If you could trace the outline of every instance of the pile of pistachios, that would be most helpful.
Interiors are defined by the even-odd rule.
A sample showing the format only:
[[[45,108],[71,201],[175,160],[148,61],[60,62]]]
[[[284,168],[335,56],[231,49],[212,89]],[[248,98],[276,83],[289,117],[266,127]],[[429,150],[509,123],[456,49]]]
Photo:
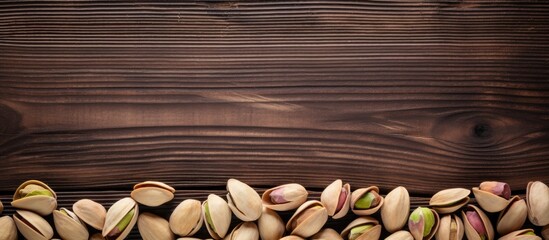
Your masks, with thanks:
[[[365,240],[380,239],[383,227],[390,234],[385,240],[426,240],[430,239],[451,240],[467,239],[472,240],[493,240],[497,235],[502,240],[520,239],[529,240],[541,240],[534,230],[522,228],[527,220],[533,225],[542,227],[541,234],[545,240],[549,240],[549,187],[541,181],[528,182],[525,199],[512,195],[508,184],[501,182],[484,182],[472,189],[477,205],[471,204],[471,189],[455,188],[442,190],[433,195],[428,206],[420,207],[410,212],[410,197],[408,191],[402,186],[395,188],[383,197],[376,186],[351,190],[350,185],[338,179],[326,187],[318,200],[308,200],[308,192],[302,185],[295,183],[282,185],[266,190],[261,196],[250,186],[236,179],[228,179],[226,198],[211,193],[204,202],[193,199],[187,199],[178,204],[171,214],[168,220],[148,212],[139,214],[139,206],[157,207],[174,199],[175,189],[162,182],[146,181],[135,185],[130,197],[126,197],[114,203],[107,211],[101,204],[89,199],[82,199],[73,204],[72,211],[65,208],[57,209],[57,195],[50,187],[41,181],[31,180],[19,185],[10,204],[17,209],[12,217],[6,216],[0,218],[0,240],[18,240],[18,234],[29,240],[53,239],[55,229],[43,218],[53,213],[53,221],[56,232],[62,239],[71,240],[104,239],[124,240],[136,225],[143,240],[156,240],[191,239],[204,225],[211,238],[233,240],[301,240],[305,239],[326,240]],[[339,233],[332,229],[324,227],[329,218],[340,219],[348,214],[350,210],[357,218]],[[296,211],[285,224],[277,211]],[[243,221],[230,230],[233,215]],[[498,221],[492,222],[486,213],[499,213]],[[100,232],[90,236],[88,228],[93,228]],[[0,213],[4,207],[0,204]]]

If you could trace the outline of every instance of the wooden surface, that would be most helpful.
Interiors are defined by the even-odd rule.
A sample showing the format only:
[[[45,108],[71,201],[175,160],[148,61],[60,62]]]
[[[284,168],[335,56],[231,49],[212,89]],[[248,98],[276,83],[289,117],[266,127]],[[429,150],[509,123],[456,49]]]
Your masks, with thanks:
[[[0,191],[5,205],[16,186],[28,179],[40,179],[60,193],[60,199],[67,207],[81,197],[96,197],[107,205],[130,192],[132,185],[143,180],[164,181],[180,190],[179,201],[189,196],[204,198],[209,190],[222,192],[227,179],[233,176],[259,189],[296,181],[316,193],[338,177],[348,181],[353,188],[378,185],[384,193],[398,185],[405,185],[413,196],[424,198],[443,188],[474,186],[485,179],[507,181],[517,193],[523,193],[527,182],[533,180],[549,181],[549,4],[538,1],[283,1],[271,3],[257,2],[181,1],[138,2],[84,1],[1,1],[0,6]]]

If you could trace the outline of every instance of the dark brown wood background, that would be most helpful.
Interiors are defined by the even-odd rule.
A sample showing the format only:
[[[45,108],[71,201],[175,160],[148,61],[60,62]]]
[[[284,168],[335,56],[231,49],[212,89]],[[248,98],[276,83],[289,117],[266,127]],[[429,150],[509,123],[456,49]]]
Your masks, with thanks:
[[[9,206],[10,196],[18,185],[28,179],[41,179],[58,192],[60,205],[69,206],[79,198],[87,197],[109,205],[129,193],[134,183],[146,180],[164,181],[178,189],[176,200],[156,211],[164,216],[183,199],[191,197],[202,199],[210,192],[222,193],[228,177],[237,178],[259,189],[289,182],[298,182],[310,189],[314,196],[337,177],[349,181],[353,188],[378,185],[384,193],[399,185],[405,185],[414,197],[414,205],[424,204],[428,196],[441,189],[452,187],[472,187],[484,180],[507,181],[516,193],[523,194],[527,182],[534,179],[549,183],[549,6],[545,1],[424,1],[279,1],[275,2],[173,1],[142,2],[100,1],[1,1],[0,9],[0,194],[9,214],[14,211]],[[345,223],[330,222],[339,231]]]

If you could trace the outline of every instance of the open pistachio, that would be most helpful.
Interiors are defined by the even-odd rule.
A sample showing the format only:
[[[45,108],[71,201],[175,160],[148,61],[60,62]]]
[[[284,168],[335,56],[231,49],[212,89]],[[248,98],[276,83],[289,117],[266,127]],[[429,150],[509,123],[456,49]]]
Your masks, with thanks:
[[[13,200],[11,203],[12,206],[19,209],[29,210],[37,213],[43,216],[51,214],[53,210],[57,208],[57,195],[49,186],[42,182],[37,180],[30,180],[21,184],[17,189],[13,196]]]
[[[524,229],[520,230],[517,230],[510,233],[498,239],[501,240],[542,240],[542,238],[536,235],[533,229]]]
[[[385,197],[383,206],[381,208],[381,218],[384,226],[387,231],[391,233],[400,230],[404,227],[407,222],[410,208],[410,200],[408,191],[404,187],[400,186],[388,193]]]
[[[258,221],[258,227],[260,236],[262,240],[278,240],[284,235],[285,229],[284,223],[280,216],[273,210],[266,207],[264,207],[261,215]]]
[[[452,188],[448,189],[442,190],[433,195],[430,200],[429,205],[436,211],[441,214],[445,214],[452,213],[456,211],[467,204],[470,199],[468,196],[471,191],[467,189],[461,188]]]
[[[477,207],[473,205],[468,205],[465,210],[462,211],[462,217],[464,224],[465,229],[465,233],[467,237],[467,239],[472,240],[494,240],[494,232],[493,227],[488,217],[482,210]]]
[[[463,239],[464,233],[464,226],[462,221],[457,215],[451,214],[453,215],[447,215],[443,216],[440,220],[440,225],[438,230],[435,235],[436,240],[459,240]]]
[[[286,236],[280,239],[281,240],[304,240],[304,238],[298,236],[292,235],[288,236]]]
[[[348,213],[351,196],[350,185],[347,183],[343,184],[342,180],[338,179],[325,188],[320,197],[321,201],[327,209],[328,215],[334,219],[338,219],[343,217]]]
[[[267,190],[263,193],[262,198],[263,205],[268,208],[278,211],[283,211],[292,210],[297,208],[307,200],[308,194],[307,190],[301,185],[296,183],[292,183],[275,187]]]
[[[130,232],[136,223],[139,212],[138,204],[132,198],[126,197],[114,203],[108,210],[106,214],[105,224],[102,230],[102,235],[107,239],[113,239],[120,240],[125,238]]]
[[[82,199],[73,204],[73,210],[80,220],[81,220],[92,227],[98,230],[102,230],[105,223],[106,209],[100,204],[96,202],[89,199]]]
[[[33,212],[28,211],[24,210],[17,210],[13,217],[16,225],[19,231],[26,239],[33,240],[48,240],[52,238],[54,233],[53,229],[47,221],[39,215]]]
[[[243,221],[253,221],[257,220],[260,216],[262,211],[262,201],[260,197],[256,191],[252,188],[246,184],[238,180],[234,179],[229,179],[227,183],[227,192],[228,190],[227,198],[229,207],[236,216]]]
[[[326,229],[323,229],[311,237],[310,240],[343,240],[343,239],[338,232],[337,233],[334,229],[328,228],[324,228]]]
[[[95,233],[97,234],[92,234],[94,235],[90,236],[89,240],[105,240],[105,239],[102,235],[101,233]]]
[[[440,222],[439,216],[438,216],[437,212],[431,209],[423,207],[418,207],[411,213],[409,218],[408,225],[410,232],[415,240],[428,240],[432,238],[435,234],[438,229]]]
[[[509,185],[507,183],[499,182],[488,181],[486,182],[482,182],[479,187],[472,188],[476,200],[482,209],[488,212],[498,212],[504,209],[508,205],[511,192]]]
[[[3,240],[17,240],[18,238],[17,228],[12,218],[8,216],[2,216],[4,217],[0,217],[0,239]]]
[[[304,238],[308,238],[316,233],[323,227],[326,222],[328,218],[327,210],[321,202],[314,200],[310,200],[301,205],[296,211],[287,223],[286,228],[290,234],[299,236]]]
[[[371,217],[364,216],[358,218],[354,220],[342,231],[340,235],[343,239],[352,240],[376,240],[380,238],[382,228],[377,220]]]
[[[210,194],[207,199],[202,205],[202,212],[205,223],[207,230],[212,238],[217,239],[221,239],[225,237],[229,228],[231,221],[231,211],[226,201],[220,197],[214,194]]]
[[[146,181],[137,184],[134,186],[134,190],[131,193],[131,197],[136,201],[141,204],[148,206],[153,207],[159,206],[167,202],[173,200],[174,196],[175,189],[168,185],[164,183],[155,181]]]
[[[192,236],[201,228],[203,223],[201,202],[197,200],[192,199],[188,199],[181,202],[174,210],[170,216],[169,221],[169,226],[172,231],[177,235],[182,236]]]
[[[549,187],[542,182],[538,181],[533,182],[529,182],[526,191],[526,199],[528,210],[528,217],[530,221],[533,224],[537,226],[542,226],[549,225]]]
[[[527,206],[525,200],[520,198],[519,196],[515,196],[508,201],[510,202],[504,210],[500,212],[497,223],[497,228],[496,226],[497,231],[500,235],[504,235],[511,232],[518,230],[522,227],[526,220],[527,216]]]
[[[404,230],[400,230],[400,231],[395,232],[386,238],[384,239],[387,240],[414,240],[414,239],[410,232]]]
[[[139,232],[143,240],[173,240],[174,236],[170,229],[168,221],[161,217],[151,213],[146,212],[139,215],[137,223]]]
[[[350,204],[352,212],[359,216],[370,215],[376,212],[380,209],[384,202],[383,197],[379,193],[379,188],[376,186],[372,186],[367,188],[361,188],[354,191],[351,196],[351,202]]]
[[[53,213],[54,224],[58,234],[65,240],[87,240],[89,236],[88,230],[84,223],[80,221],[76,214],[65,208],[61,208],[60,210],[54,210]]]
[[[231,232],[228,236],[223,239],[227,240],[258,240],[259,238],[259,234],[258,229],[256,224],[252,222],[245,222],[238,224]]]

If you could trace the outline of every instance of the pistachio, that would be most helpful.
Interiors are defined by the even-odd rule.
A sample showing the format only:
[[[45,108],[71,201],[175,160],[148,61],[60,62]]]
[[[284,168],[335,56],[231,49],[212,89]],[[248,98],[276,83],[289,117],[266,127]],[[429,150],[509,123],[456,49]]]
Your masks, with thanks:
[[[106,209],[100,204],[96,202],[89,199],[82,199],[73,204],[73,210],[80,220],[81,220],[92,227],[98,230],[102,230],[105,223]]]
[[[477,207],[473,205],[468,205],[464,211],[462,211],[462,216],[464,224],[466,237],[470,240],[494,240],[494,231],[491,223],[489,219],[484,212]]]
[[[350,204],[352,212],[359,216],[370,215],[376,212],[380,209],[384,202],[383,197],[379,193],[379,188],[376,186],[372,186],[367,188],[361,188],[354,191],[351,196],[351,200]]]
[[[422,207],[418,207],[411,213],[409,218],[408,225],[410,232],[415,240],[421,240],[423,239],[428,240],[432,238],[435,234],[439,226],[440,222],[437,212],[428,208]]]
[[[339,235],[338,231],[337,233],[334,229],[328,228],[324,228],[326,229],[323,229],[314,235],[309,239],[314,240],[343,240],[343,238]]]
[[[259,238],[259,234],[258,229],[255,223],[251,222],[245,222],[238,224],[225,239],[226,240],[258,240]]]
[[[507,183],[490,181],[488,182],[482,182],[479,187],[472,188],[476,200],[482,209],[488,212],[498,212],[504,209],[509,203],[508,199],[511,192],[509,185]]]
[[[383,223],[386,230],[391,233],[402,229],[407,222],[410,208],[410,200],[408,191],[404,187],[400,186],[388,193],[385,197],[383,206],[381,208],[381,218]]]
[[[258,221],[258,227],[260,236],[262,240],[278,240],[284,235],[285,229],[284,223],[280,216],[273,210],[266,207],[264,207],[261,215]]]
[[[376,219],[370,217],[364,216],[358,218],[354,220],[342,231],[340,235],[343,239],[354,240],[376,240],[380,238],[381,232],[381,227]]]
[[[456,211],[467,204],[470,199],[468,196],[471,191],[467,189],[461,188],[452,188],[448,189],[442,190],[434,194],[430,200],[429,205],[436,211],[441,214],[445,214],[452,213]]]
[[[131,197],[136,201],[141,204],[148,206],[153,207],[159,206],[167,202],[173,200],[174,196],[175,189],[168,185],[164,183],[155,181],[144,181],[146,182],[139,183],[134,186],[134,190],[131,193]]]
[[[290,235],[291,236],[287,236],[280,239],[281,240],[304,240],[304,239],[298,236]]]
[[[296,235],[305,238],[312,236],[320,230],[326,222],[328,218],[327,210],[321,202],[315,200],[311,200],[306,202],[299,207],[287,223],[286,228],[292,235]]]
[[[90,236],[89,240],[105,240],[105,239],[102,235],[101,233],[95,233],[97,234],[92,234],[94,235]]]
[[[322,193],[320,198],[322,202],[326,208],[329,216],[330,216],[334,219],[338,219],[343,217],[348,213],[351,196],[350,185],[347,183],[343,184],[342,180],[338,179],[329,185],[328,185]]]
[[[438,230],[435,235],[436,240],[459,240],[463,239],[464,233],[464,226],[462,221],[458,216],[451,214],[453,215],[447,215],[441,218],[440,221],[440,225]]]
[[[0,239],[3,240],[17,240],[18,238],[17,228],[14,221],[11,217],[7,216],[2,216],[4,217],[0,217]]]
[[[527,206],[525,200],[520,198],[519,196],[515,196],[510,199],[510,203],[508,205],[499,215],[496,228],[498,233],[501,235],[505,235],[506,234],[520,229],[525,222],[527,217]]]
[[[143,240],[173,240],[174,236],[170,229],[168,221],[163,218],[151,213],[146,212],[139,215],[137,222],[139,232]]]
[[[544,227],[543,228],[541,232],[542,236],[545,240],[549,240],[549,225],[548,225]]]
[[[410,232],[404,230],[400,230],[400,231],[395,232],[386,238],[384,239],[387,240],[414,240],[414,239]]]
[[[517,230],[510,233],[498,239],[501,240],[542,240],[541,237],[537,236],[534,231],[533,229],[524,229],[520,230]]]
[[[230,208],[235,215],[236,216],[243,221],[253,221],[257,220],[260,216],[262,211],[262,201],[260,197],[256,191],[252,188],[246,184],[238,180],[234,179],[229,179],[227,183],[227,187],[228,195],[227,193],[228,204]]]
[[[52,238],[54,233],[52,228],[46,220],[36,213],[24,210],[17,210],[13,217],[16,225],[19,231],[26,239],[33,240],[48,240]]]
[[[61,208],[60,210],[54,210],[53,213],[54,224],[58,234],[65,240],[87,240],[89,236],[88,230],[84,223],[80,221],[76,214],[65,208]]]
[[[28,210],[32,211],[44,216],[51,214],[53,210],[57,208],[57,196],[53,190],[43,182],[36,180],[30,180],[21,184],[17,189],[13,197],[13,201],[11,203],[12,206],[19,209]]]
[[[296,183],[292,183],[275,187],[267,190],[263,193],[262,198],[263,205],[268,208],[278,211],[285,211],[292,210],[297,208],[307,200],[308,194],[307,190],[301,185]]]
[[[501,182],[489,181],[485,181],[480,184],[479,189],[483,191],[491,192],[493,194],[504,198],[505,199],[509,200],[511,196],[511,191],[510,187],[507,183]]]
[[[130,232],[136,223],[139,212],[138,204],[131,198],[127,197],[118,201],[111,206],[106,213],[105,224],[102,230],[102,235],[107,239],[113,239],[120,240],[125,238]]]
[[[225,237],[229,228],[231,221],[231,211],[226,201],[220,197],[214,194],[210,194],[207,199],[202,205],[202,212],[205,223],[207,230],[212,238],[217,239],[221,239]]]
[[[542,226],[549,225],[549,187],[542,182],[538,181],[533,182],[529,182],[526,191],[526,199],[528,210],[528,218],[534,225],[538,226]]]
[[[192,199],[188,199],[181,202],[174,210],[171,215],[169,219],[169,226],[172,231],[177,235],[182,236],[192,236],[201,228],[203,223],[201,202],[197,200]]]

